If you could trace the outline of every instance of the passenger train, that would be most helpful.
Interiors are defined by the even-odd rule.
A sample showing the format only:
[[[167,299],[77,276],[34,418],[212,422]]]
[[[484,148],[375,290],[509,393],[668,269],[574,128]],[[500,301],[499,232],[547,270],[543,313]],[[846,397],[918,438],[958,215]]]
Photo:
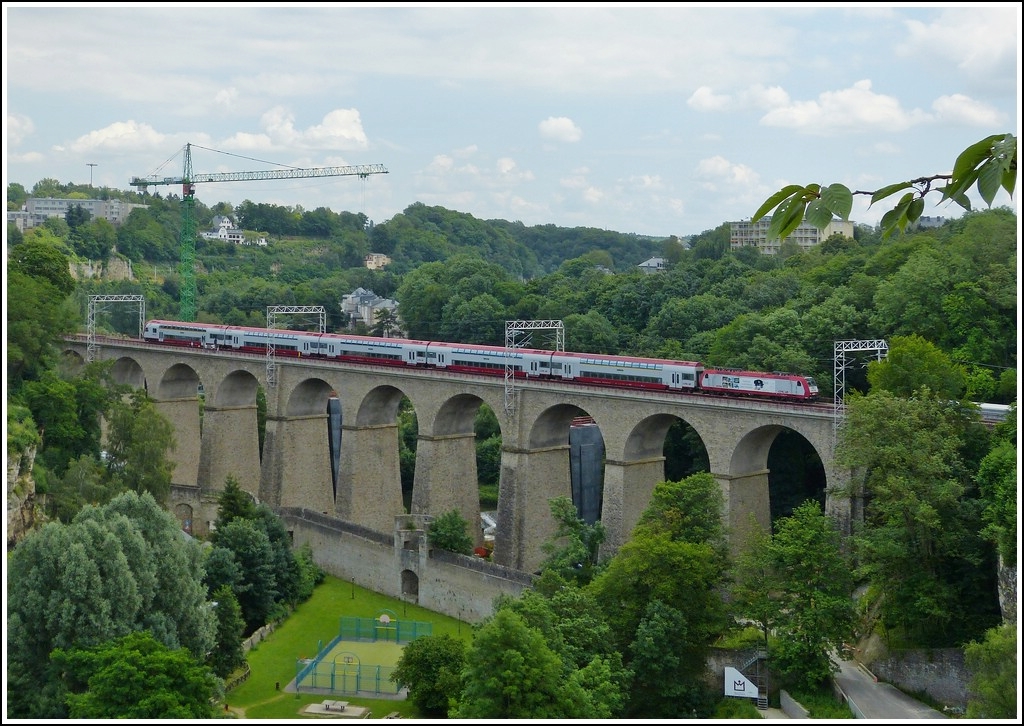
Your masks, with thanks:
[[[814,401],[818,395],[818,386],[812,377],[790,374],[707,368],[700,362],[531,349],[364,336],[173,321],[153,320],[146,324],[143,337],[146,342],[178,346],[266,354],[271,347],[274,355],[425,368],[489,375],[504,376],[509,369],[515,378],[559,380],[591,385],[805,401]]]

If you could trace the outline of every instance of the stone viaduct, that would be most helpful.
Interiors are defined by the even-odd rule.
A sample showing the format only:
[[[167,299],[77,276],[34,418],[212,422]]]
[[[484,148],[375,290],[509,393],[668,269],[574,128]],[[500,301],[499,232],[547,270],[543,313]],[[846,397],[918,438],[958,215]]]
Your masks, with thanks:
[[[218,351],[157,347],[133,339],[102,339],[93,343],[93,358],[112,361],[115,380],[144,388],[176,429],[172,507],[186,529],[203,536],[216,517],[218,495],[229,475],[254,496],[281,511],[314,513],[319,520],[341,522],[381,535],[386,542],[402,539],[400,528],[422,529],[422,515],[438,515],[456,508],[470,522],[480,522],[473,419],[482,403],[493,409],[501,426],[502,450],[494,561],[511,572],[531,573],[543,559],[541,545],[556,530],[547,501],[555,496],[571,496],[568,433],[573,417],[588,415],[599,425],[605,447],[605,470],[601,521],[607,530],[606,547],[610,553],[626,541],[664,473],[664,443],[667,429],[680,418],[692,426],[707,450],[711,472],[722,487],[733,550],[741,549],[752,519],[762,528],[770,527],[768,452],[777,435],[786,428],[803,436],[820,456],[826,475],[826,508],[847,534],[860,506],[843,493],[850,476],[833,465],[833,408],[656,392],[637,392],[536,381],[516,381],[511,417],[505,415],[505,379],[387,366],[369,366],[302,359],[277,359],[271,387],[265,357]],[[404,509],[400,480],[397,414],[404,395],[413,404],[419,426],[411,511]],[[342,416],[341,456],[337,480],[332,473],[327,431],[328,399],[338,397]],[[258,438],[257,391],[263,386],[267,403],[265,440],[261,457]],[[66,351],[85,360],[90,348],[84,336],[66,341]]]

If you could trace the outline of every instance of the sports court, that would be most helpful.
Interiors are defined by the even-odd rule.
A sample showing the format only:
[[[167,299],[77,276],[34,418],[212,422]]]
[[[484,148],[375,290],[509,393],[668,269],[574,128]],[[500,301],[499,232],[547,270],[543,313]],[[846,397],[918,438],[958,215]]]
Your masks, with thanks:
[[[415,638],[432,634],[432,624],[428,622],[398,619],[392,611],[383,610],[373,618],[346,616],[340,618],[338,635],[327,644],[318,641],[316,657],[309,659],[299,659],[296,664],[296,680],[285,690],[330,695],[354,695],[377,698],[404,698],[404,692],[390,678],[406,644]]]

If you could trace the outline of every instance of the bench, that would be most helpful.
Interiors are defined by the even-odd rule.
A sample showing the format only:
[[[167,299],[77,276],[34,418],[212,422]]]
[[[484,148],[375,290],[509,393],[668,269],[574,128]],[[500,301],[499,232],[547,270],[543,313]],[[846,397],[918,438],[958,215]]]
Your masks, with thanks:
[[[327,700],[322,702],[325,711],[336,711],[343,712],[349,704],[345,701]]]

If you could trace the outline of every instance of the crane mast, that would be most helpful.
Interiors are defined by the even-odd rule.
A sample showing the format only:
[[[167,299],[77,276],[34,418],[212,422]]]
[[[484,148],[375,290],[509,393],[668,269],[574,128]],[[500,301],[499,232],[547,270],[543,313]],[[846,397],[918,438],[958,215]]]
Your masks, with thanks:
[[[182,281],[180,296],[180,320],[193,323],[196,318],[196,289],[195,266],[196,232],[195,213],[195,184],[200,183],[281,179],[310,178],[340,176],[358,176],[363,179],[372,174],[389,173],[381,164],[369,165],[310,168],[297,168],[267,171],[193,174],[190,143],[184,146],[183,174],[179,177],[132,177],[130,184],[142,191],[152,186],[181,184],[182,188],[182,222],[181,226],[179,271]]]

